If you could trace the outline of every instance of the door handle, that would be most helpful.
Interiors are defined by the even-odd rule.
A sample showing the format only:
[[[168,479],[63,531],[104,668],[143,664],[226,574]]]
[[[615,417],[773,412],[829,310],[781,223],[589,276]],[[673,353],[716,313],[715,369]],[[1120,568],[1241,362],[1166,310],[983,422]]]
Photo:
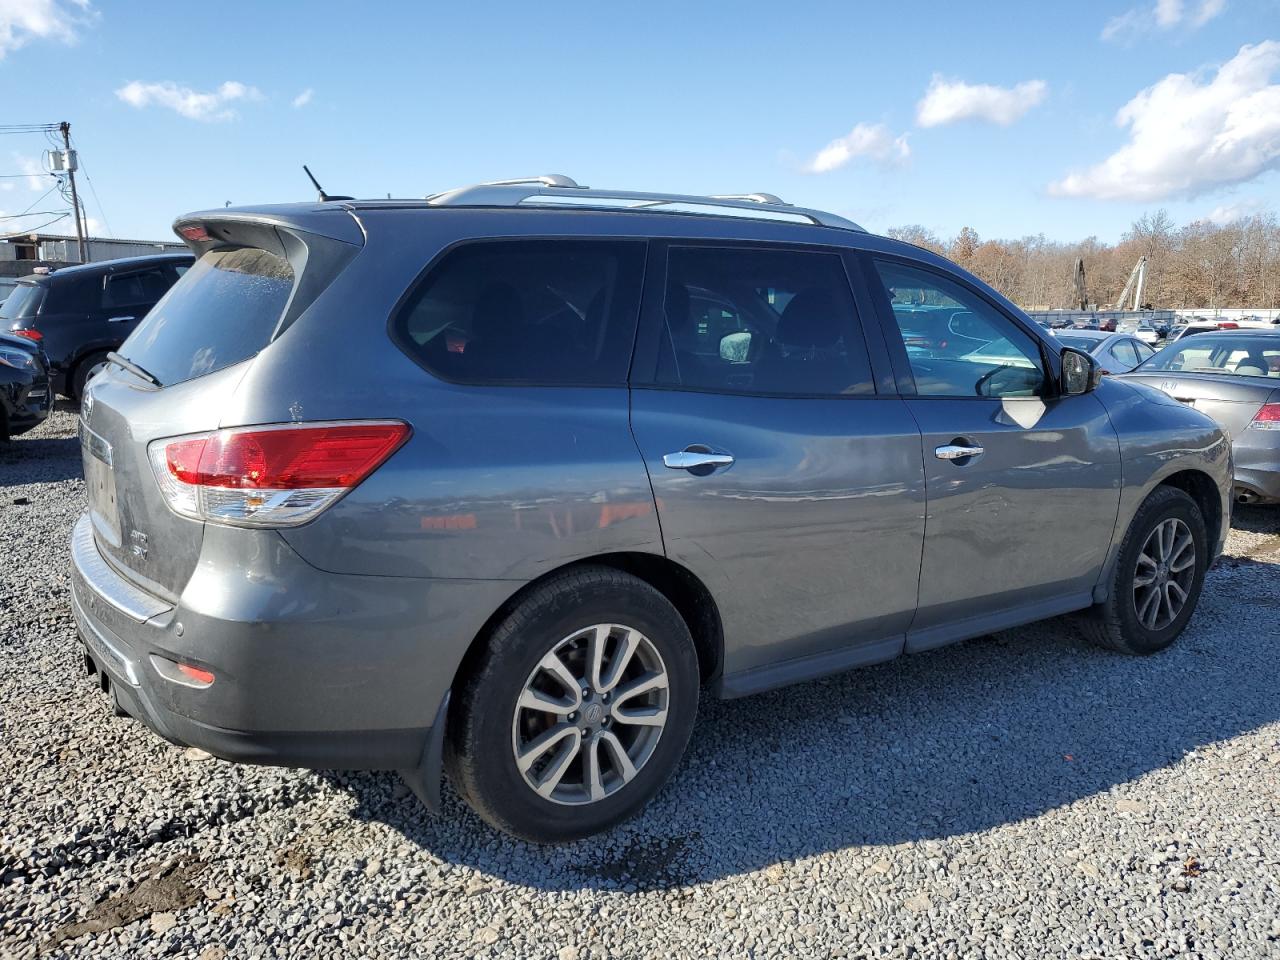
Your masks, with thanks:
[[[732,455],[715,453],[703,450],[686,450],[674,453],[669,453],[663,456],[663,462],[666,467],[672,469],[695,470],[701,469],[709,471],[717,468],[731,466],[736,460]]]
[[[136,318],[130,314],[125,316],[117,316],[108,318],[106,322],[113,323],[126,322],[135,320]]]
[[[939,446],[935,448],[935,457],[941,460],[947,460],[954,461],[979,456],[985,452],[983,446],[952,443]]]

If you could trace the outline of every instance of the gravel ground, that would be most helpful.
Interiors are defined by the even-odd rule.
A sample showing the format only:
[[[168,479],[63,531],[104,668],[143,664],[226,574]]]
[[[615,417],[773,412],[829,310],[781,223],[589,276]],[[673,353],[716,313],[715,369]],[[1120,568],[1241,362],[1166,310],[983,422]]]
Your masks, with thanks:
[[[1089,648],[1066,619],[1036,625],[835,678],[730,703],[706,702],[678,778],[640,818],[604,837],[560,848],[534,848],[489,830],[450,794],[442,819],[428,818],[392,774],[335,774],[237,766],[167,745],[132,720],[116,718],[80,667],[68,602],[66,535],[84,500],[73,414],[60,410],[44,427],[0,450],[0,733],[0,955],[112,958],[313,956],[590,958],[609,957],[1280,957],[1280,580],[1280,511],[1241,510],[1224,559],[1212,572],[1197,615],[1176,648],[1152,659],[1130,659]]]

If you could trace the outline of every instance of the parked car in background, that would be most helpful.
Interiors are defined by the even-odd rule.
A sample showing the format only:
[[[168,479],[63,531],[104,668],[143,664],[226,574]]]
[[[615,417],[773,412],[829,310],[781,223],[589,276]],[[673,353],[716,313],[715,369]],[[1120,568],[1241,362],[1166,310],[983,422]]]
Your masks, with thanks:
[[[1164,335],[1157,327],[1150,323],[1143,321],[1132,332],[1133,336],[1149,346],[1153,346],[1161,341]]]
[[[0,334],[0,441],[7,440],[34,427],[47,418],[52,406],[52,396],[45,357],[39,345],[27,339]]]
[[[1128,371],[1155,354],[1155,350],[1134,335],[1126,334],[1113,334],[1102,331],[1064,331],[1055,335],[1056,340],[1063,345],[1088,353],[1097,361],[1104,374],[1116,374]]]
[[[1149,654],[1172,644],[1193,614],[1207,567],[1223,548],[1230,508],[1229,441],[1212,419],[1144,386],[1102,378],[1092,357],[1057,342],[1004,297],[947,260],[916,246],[873,235],[835,215],[753,197],[717,198],[587,190],[560,176],[467,187],[419,201],[349,201],[194,213],[175,225],[200,258],[85,391],[81,431],[88,509],[73,528],[71,605],[92,666],[119,707],[170,739],[231,759],[298,766],[396,769],[437,810],[442,769],[479,815],[505,831],[537,841],[564,841],[606,829],[639,810],[674,772],[693,730],[700,692],[734,698],[1080,609],[1093,638],[1124,653]]]
[[[1213,417],[1231,435],[1234,454],[1234,485],[1236,500],[1245,503],[1280,503],[1280,330],[1241,329],[1203,332],[1167,346],[1125,379],[1143,382],[1160,389],[1181,402]]]
[[[1175,329],[1170,335],[1167,342],[1172,343],[1187,337],[1205,333],[1217,332],[1223,328],[1216,322],[1196,322],[1185,324]]]
[[[173,253],[95,262],[22,278],[14,291],[0,307],[0,331],[39,341],[50,361],[54,392],[78,400],[86,380],[105,366],[107,353],[119,347],[142,319],[194,261],[190,253]]]

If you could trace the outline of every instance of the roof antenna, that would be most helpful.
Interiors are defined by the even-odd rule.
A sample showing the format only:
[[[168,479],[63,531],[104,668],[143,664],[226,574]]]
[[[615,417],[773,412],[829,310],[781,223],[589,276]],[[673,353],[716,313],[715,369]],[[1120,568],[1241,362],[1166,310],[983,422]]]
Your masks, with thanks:
[[[315,187],[318,193],[318,200],[321,202],[355,199],[353,197],[347,196],[328,195],[323,189],[308,167],[304,163],[303,167],[304,171]]]

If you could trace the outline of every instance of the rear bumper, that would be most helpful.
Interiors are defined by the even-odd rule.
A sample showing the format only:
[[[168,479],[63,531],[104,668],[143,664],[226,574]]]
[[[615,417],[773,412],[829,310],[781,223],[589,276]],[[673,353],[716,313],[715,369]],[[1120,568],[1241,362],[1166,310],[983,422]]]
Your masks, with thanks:
[[[210,529],[198,568],[182,596],[173,603],[141,590],[106,561],[95,544],[91,519],[85,514],[73,530],[71,604],[82,641],[120,708],[169,741],[198,747],[227,760],[309,768],[410,769],[421,765],[439,709],[466,649],[486,617],[477,600],[512,588],[503,582],[439,581],[333,575],[306,565],[274,532]],[[156,658],[190,664],[214,673],[214,683],[202,688],[170,680],[159,671]]]
[[[1237,499],[1243,493],[1247,502],[1260,502],[1265,503],[1280,502],[1280,431],[1270,430],[1246,429],[1233,441],[1234,477]]]

